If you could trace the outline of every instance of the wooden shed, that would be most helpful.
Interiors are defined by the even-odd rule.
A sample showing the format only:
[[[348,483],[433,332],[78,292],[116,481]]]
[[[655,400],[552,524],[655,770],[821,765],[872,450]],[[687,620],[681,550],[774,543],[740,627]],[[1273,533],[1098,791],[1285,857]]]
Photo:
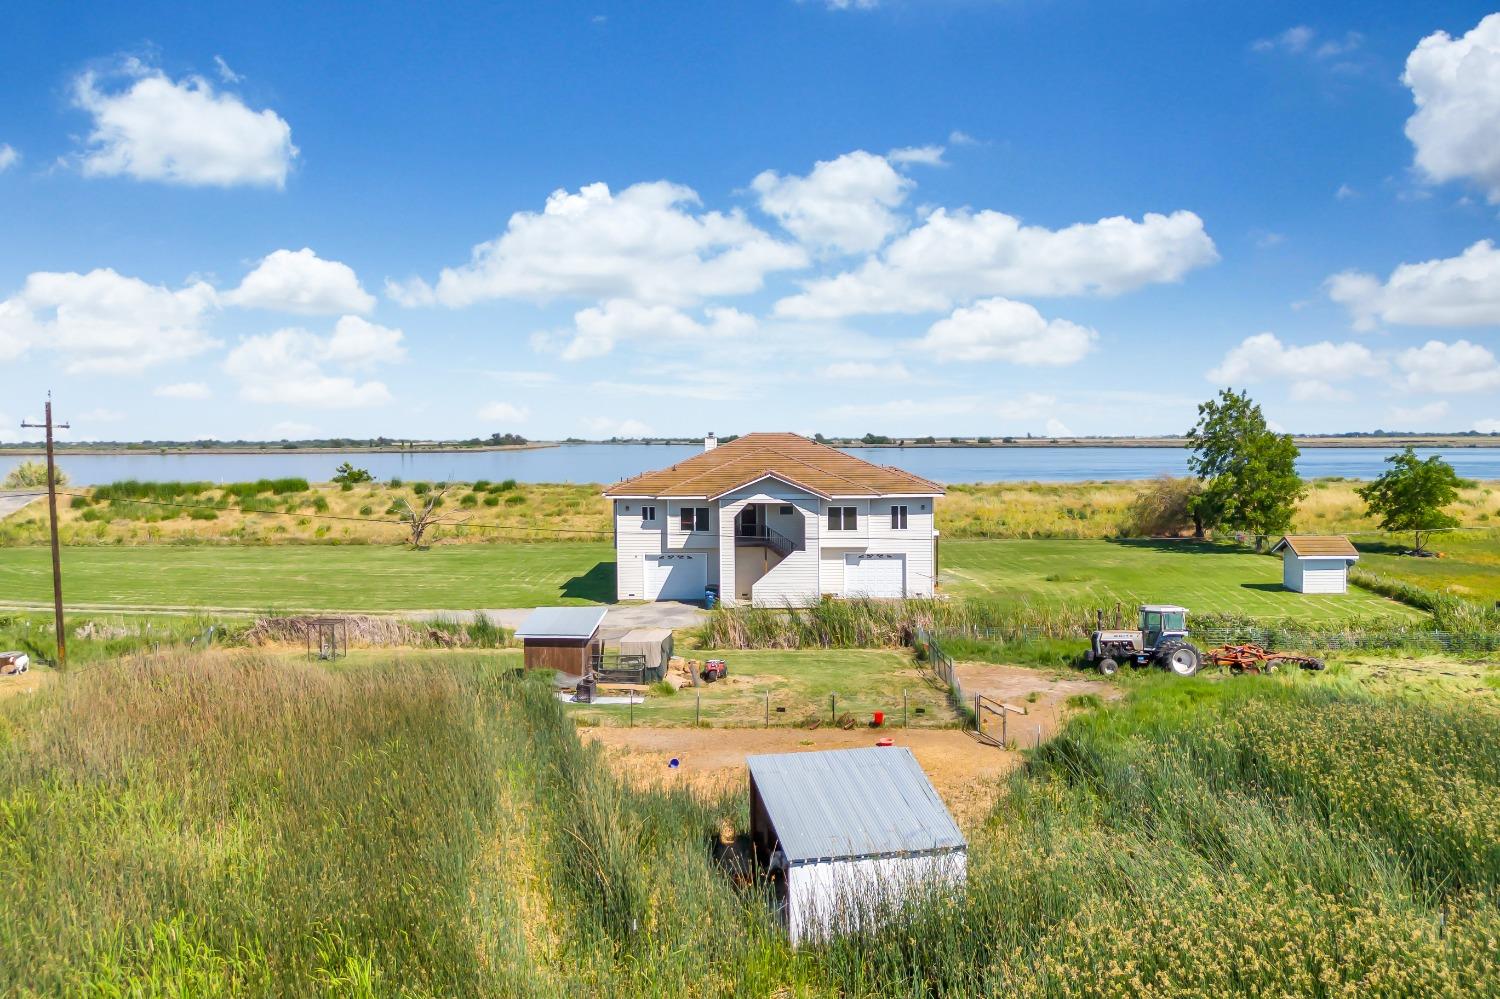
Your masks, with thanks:
[[[593,658],[599,643],[599,631],[606,614],[606,608],[582,607],[578,608],[537,608],[531,612],[515,633],[523,643],[525,667],[550,670],[579,678],[590,672]]]
[[[1283,583],[1286,588],[1295,592],[1325,594],[1346,594],[1348,587],[1348,569],[1359,557],[1359,553],[1346,536],[1297,536],[1289,535],[1283,537],[1271,551],[1283,554]]]

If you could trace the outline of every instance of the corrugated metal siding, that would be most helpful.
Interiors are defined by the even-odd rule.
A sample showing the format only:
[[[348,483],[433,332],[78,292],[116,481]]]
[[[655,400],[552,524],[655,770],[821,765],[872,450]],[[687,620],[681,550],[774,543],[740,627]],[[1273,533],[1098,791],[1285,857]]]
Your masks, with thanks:
[[[922,853],[967,848],[965,839],[908,748],[890,747],[752,756],[747,761],[752,779],[784,854],[790,863]]]

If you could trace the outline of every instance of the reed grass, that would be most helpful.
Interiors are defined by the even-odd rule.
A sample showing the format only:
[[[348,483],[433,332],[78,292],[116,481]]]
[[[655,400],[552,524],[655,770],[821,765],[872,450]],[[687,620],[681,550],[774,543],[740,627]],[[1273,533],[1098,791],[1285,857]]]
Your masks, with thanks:
[[[0,993],[24,995],[709,996],[959,996],[1488,995],[1500,990],[1500,776],[1492,749],[1500,739],[1500,712],[1372,697],[1335,681],[1261,678],[1243,683],[1142,679],[1127,703],[1078,717],[1011,778],[990,819],[970,832],[970,875],[963,891],[904,908],[897,922],[792,951],[757,886],[738,890],[711,857],[720,824],[746,825],[743,787],[705,797],[625,784],[576,736],[548,687],[481,665],[417,658],[339,671],[245,654],[155,658],[132,668],[94,670],[0,709],[0,834],[8,846],[0,907]]]

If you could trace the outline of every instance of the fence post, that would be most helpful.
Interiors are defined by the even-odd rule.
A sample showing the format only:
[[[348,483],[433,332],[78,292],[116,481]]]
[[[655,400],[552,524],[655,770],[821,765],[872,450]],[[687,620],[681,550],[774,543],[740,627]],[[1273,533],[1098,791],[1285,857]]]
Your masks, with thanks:
[[[765,698],[764,727],[769,728],[769,693],[766,693]]]
[[[633,718],[634,696],[634,691],[628,691],[629,701],[629,722],[628,727],[633,728]]]
[[[973,712],[975,724],[975,733],[982,736],[982,717],[980,713],[981,708],[980,703],[980,695],[976,693],[974,696],[973,707]]]
[[[837,724],[837,718],[836,699],[837,697],[836,692],[830,694],[831,702],[831,715],[830,724]]]
[[[909,728],[909,697],[907,688],[903,688],[903,728]]]
[[[695,714],[695,726],[701,725],[701,693],[696,695]]]
[[[1001,710],[1002,726],[1002,730],[1001,749],[1008,749],[1008,710]]]

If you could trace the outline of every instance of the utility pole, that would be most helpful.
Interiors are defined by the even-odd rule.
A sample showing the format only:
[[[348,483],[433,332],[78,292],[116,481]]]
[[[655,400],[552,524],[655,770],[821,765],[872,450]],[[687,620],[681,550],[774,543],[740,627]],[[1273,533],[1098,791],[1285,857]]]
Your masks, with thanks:
[[[64,669],[66,665],[66,644],[61,581],[60,551],[56,488],[56,474],[54,452],[54,428],[51,395],[49,391],[45,409],[44,424],[22,423],[22,428],[36,428],[45,427],[46,435],[47,477],[50,523],[50,530],[57,654],[57,669]],[[56,429],[70,429],[70,424],[58,424]]]

